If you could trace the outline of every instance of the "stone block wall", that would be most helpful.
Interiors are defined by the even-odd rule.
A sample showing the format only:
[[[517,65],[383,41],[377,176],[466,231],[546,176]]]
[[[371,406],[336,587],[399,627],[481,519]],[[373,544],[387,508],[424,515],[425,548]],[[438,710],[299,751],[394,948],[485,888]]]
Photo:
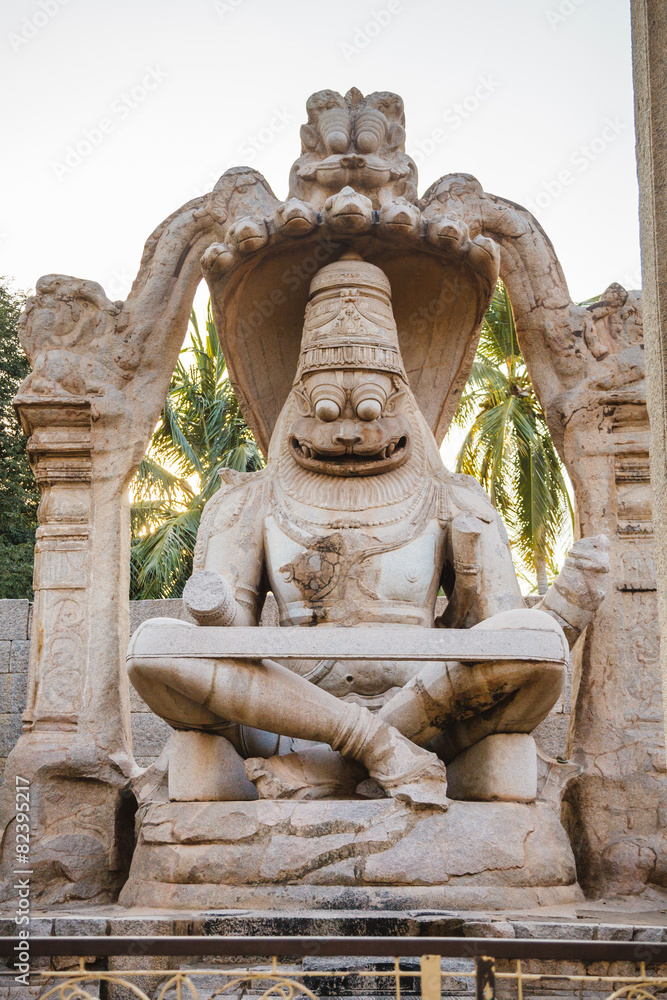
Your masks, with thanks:
[[[0,600],[0,777],[3,773],[6,759],[22,731],[21,714],[26,707],[29,647],[32,605],[26,600]]]
[[[32,613],[32,605],[26,600],[0,600],[0,781],[4,771],[5,761],[21,732],[21,715],[26,706],[28,661]],[[146,767],[158,756],[171,732],[170,727],[153,713],[132,687],[131,689],[131,720],[134,755],[139,766]],[[566,689],[552,712],[537,729],[534,734],[541,749],[552,757],[564,756],[569,722],[570,677]],[[168,617],[191,621],[180,599],[130,602],[130,624],[132,633],[142,621],[158,617]],[[262,616],[262,625],[277,625],[277,609],[274,598],[269,594]]]

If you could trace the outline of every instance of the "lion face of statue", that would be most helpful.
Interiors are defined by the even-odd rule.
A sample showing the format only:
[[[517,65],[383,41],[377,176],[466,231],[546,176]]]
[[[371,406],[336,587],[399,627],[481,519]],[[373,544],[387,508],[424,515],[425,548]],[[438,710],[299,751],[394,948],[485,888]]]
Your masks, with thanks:
[[[368,476],[382,474],[403,464],[409,456],[411,447],[410,424],[403,410],[405,391],[401,379],[381,372],[366,370],[329,370],[311,373],[304,377],[298,392],[301,414],[293,423],[289,432],[289,445],[292,456],[299,466],[310,471],[333,476]]]

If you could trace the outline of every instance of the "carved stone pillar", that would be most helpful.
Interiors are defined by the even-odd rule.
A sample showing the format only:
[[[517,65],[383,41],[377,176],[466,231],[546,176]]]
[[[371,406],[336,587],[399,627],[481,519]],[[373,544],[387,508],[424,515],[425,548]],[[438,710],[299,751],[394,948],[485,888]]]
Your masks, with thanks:
[[[658,593],[663,649],[662,671],[667,743],[667,74],[665,60],[667,45],[667,11],[663,0],[632,0],[632,21],[636,134],[640,205],[641,242],[648,386],[647,401],[653,436],[651,473],[657,540]]]
[[[117,650],[104,643],[97,623],[100,606],[105,617],[121,622],[118,646],[127,641],[126,615],[109,609],[118,595],[116,578],[100,588],[94,562],[100,534],[105,545],[111,530],[128,559],[128,540],[122,541],[123,501],[119,494],[114,505],[101,503],[100,484],[94,483],[95,411],[89,398],[73,396],[25,396],[15,401],[27,437],[31,465],[42,493],[35,551],[34,602],[27,705],[23,718],[24,733],[8,760],[1,811],[3,829],[11,822],[15,774],[30,781],[32,889],[45,901],[68,899],[67,881],[73,898],[113,899],[125,876],[130,854],[117,834],[119,819],[132,803],[124,792],[131,770],[129,722],[123,692],[127,682]],[[11,851],[4,851],[3,875],[12,871]]]
[[[582,764],[585,772],[568,787],[566,805],[580,883],[589,895],[654,893],[667,885],[664,863],[667,841],[667,793],[653,557],[663,559],[667,571],[667,544],[653,546],[651,501],[648,481],[649,443],[651,450],[651,479],[664,485],[654,493],[654,504],[667,505],[664,451],[657,442],[662,470],[656,478],[656,440],[649,441],[645,375],[660,370],[658,358],[644,359],[641,294],[612,283],[599,300],[584,307],[572,302],[555,250],[537,221],[526,209],[485,191],[471,175],[455,174],[440,179],[424,196],[425,212],[454,211],[465,219],[472,235],[480,232],[501,244],[501,276],[510,294],[519,342],[555,444],[572,480],[578,518],[576,537],[605,533],[610,541],[611,573],[607,596],[575,654],[573,703],[567,752]]]
[[[131,755],[128,681],[124,665],[129,635],[130,533],[128,487],[146,449],[163,404],[185,332],[201,270],[199,261],[234,204],[242,214],[270,194],[254,173],[243,168],[224,176],[214,192],[188,203],[170,217],[149,238],[133,289],[125,303],[110,301],[98,283],[54,273],[40,278],[21,316],[20,336],[33,368],[14,400],[27,436],[31,463],[42,492],[35,555],[35,600],[28,697],[24,731],[9,756],[0,793],[0,898],[13,899],[15,774],[31,781],[31,899],[41,905],[76,900],[113,901],[126,876],[132,845],[134,799],[128,785],[136,768]]]
[[[29,436],[29,456],[42,495],[35,549],[33,629],[26,710],[23,716],[24,731],[75,731],[79,720],[87,663],[86,644],[87,581],[90,555],[91,475],[91,411],[88,399],[48,401],[39,398],[20,402],[17,406],[25,433]]]
[[[564,431],[564,450],[577,495],[581,534],[604,530],[610,540],[611,586],[575,657],[568,753],[584,770],[567,788],[565,810],[583,889],[593,897],[654,891],[665,885],[665,809],[667,805],[663,752],[655,560],[649,468],[650,428],[645,404],[625,398],[619,398],[575,411]]]

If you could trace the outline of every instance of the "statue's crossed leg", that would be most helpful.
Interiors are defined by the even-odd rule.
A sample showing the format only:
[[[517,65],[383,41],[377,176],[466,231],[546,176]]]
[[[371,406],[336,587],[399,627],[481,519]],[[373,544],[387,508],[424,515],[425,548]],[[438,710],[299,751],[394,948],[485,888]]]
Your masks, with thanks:
[[[461,752],[487,736],[499,733],[531,733],[549,713],[561,695],[566,675],[564,662],[548,661],[534,662],[518,659],[470,664],[457,662],[429,663],[382,707],[378,714],[383,720],[420,746],[431,746],[447,764]],[[476,625],[473,629],[524,629],[551,630],[562,635],[561,627],[545,612],[524,608],[498,614]]]
[[[328,744],[336,751],[361,763],[390,796],[420,804],[447,808],[445,768],[435,754],[417,746],[368,710],[356,704],[344,702],[271,660],[256,661],[178,657],[153,658],[134,654],[132,641],[128,657],[128,669],[133,685],[151,708],[175,728],[223,732],[232,722],[301,739]],[[173,620],[163,619],[173,628]]]
[[[133,685],[153,710],[175,728],[224,733],[231,722],[291,737],[328,744],[335,751],[362,764],[388,795],[416,804],[446,808],[446,773],[438,757],[422,747],[435,738],[441,742],[449,760],[460,750],[493,732],[530,732],[554,705],[562,689],[564,670],[562,663],[533,663],[518,660],[476,664],[444,663],[428,664],[408,685],[393,697],[377,715],[352,702],[344,702],[274,661],[172,657],[155,658],[135,653],[135,639],[129,649],[128,668]],[[561,629],[549,616],[531,611],[517,611],[490,619],[479,627],[517,627],[517,614],[525,627]],[[172,629],[175,622],[163,619]]]

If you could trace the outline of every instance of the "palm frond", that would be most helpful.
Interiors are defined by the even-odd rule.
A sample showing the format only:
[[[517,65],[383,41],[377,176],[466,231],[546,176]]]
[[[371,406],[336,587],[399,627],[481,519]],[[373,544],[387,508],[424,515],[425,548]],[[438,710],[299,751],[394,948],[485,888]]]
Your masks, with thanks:
[[[457,456],[457,471],[471,474],[487,489],[494,504],[505,521],[512,546],[527,568],[535,574],[538,562],[545,562],[552,573],[557,570],[555,562],[560,543],[575,522],[572,504],[562,465],[552,442],[541,406],[535,395],[518,343],[511,304],[505,287],[499,282],[483,325],[476,359],[453,421],[454,425],[468,430]]]
[[[244,419],[228,378],[226,364],[213,319],[209,301],[204,333],[192,311],[190,341],[182,352],[174,371],[165,403],[149,449],[133,482],[131,591],[134,598],[179,596],[190,573],[197,529],[204,504],[219,487],[219,469],[229,467],[242,471],[255,471],[263,467],[263,458]]]

